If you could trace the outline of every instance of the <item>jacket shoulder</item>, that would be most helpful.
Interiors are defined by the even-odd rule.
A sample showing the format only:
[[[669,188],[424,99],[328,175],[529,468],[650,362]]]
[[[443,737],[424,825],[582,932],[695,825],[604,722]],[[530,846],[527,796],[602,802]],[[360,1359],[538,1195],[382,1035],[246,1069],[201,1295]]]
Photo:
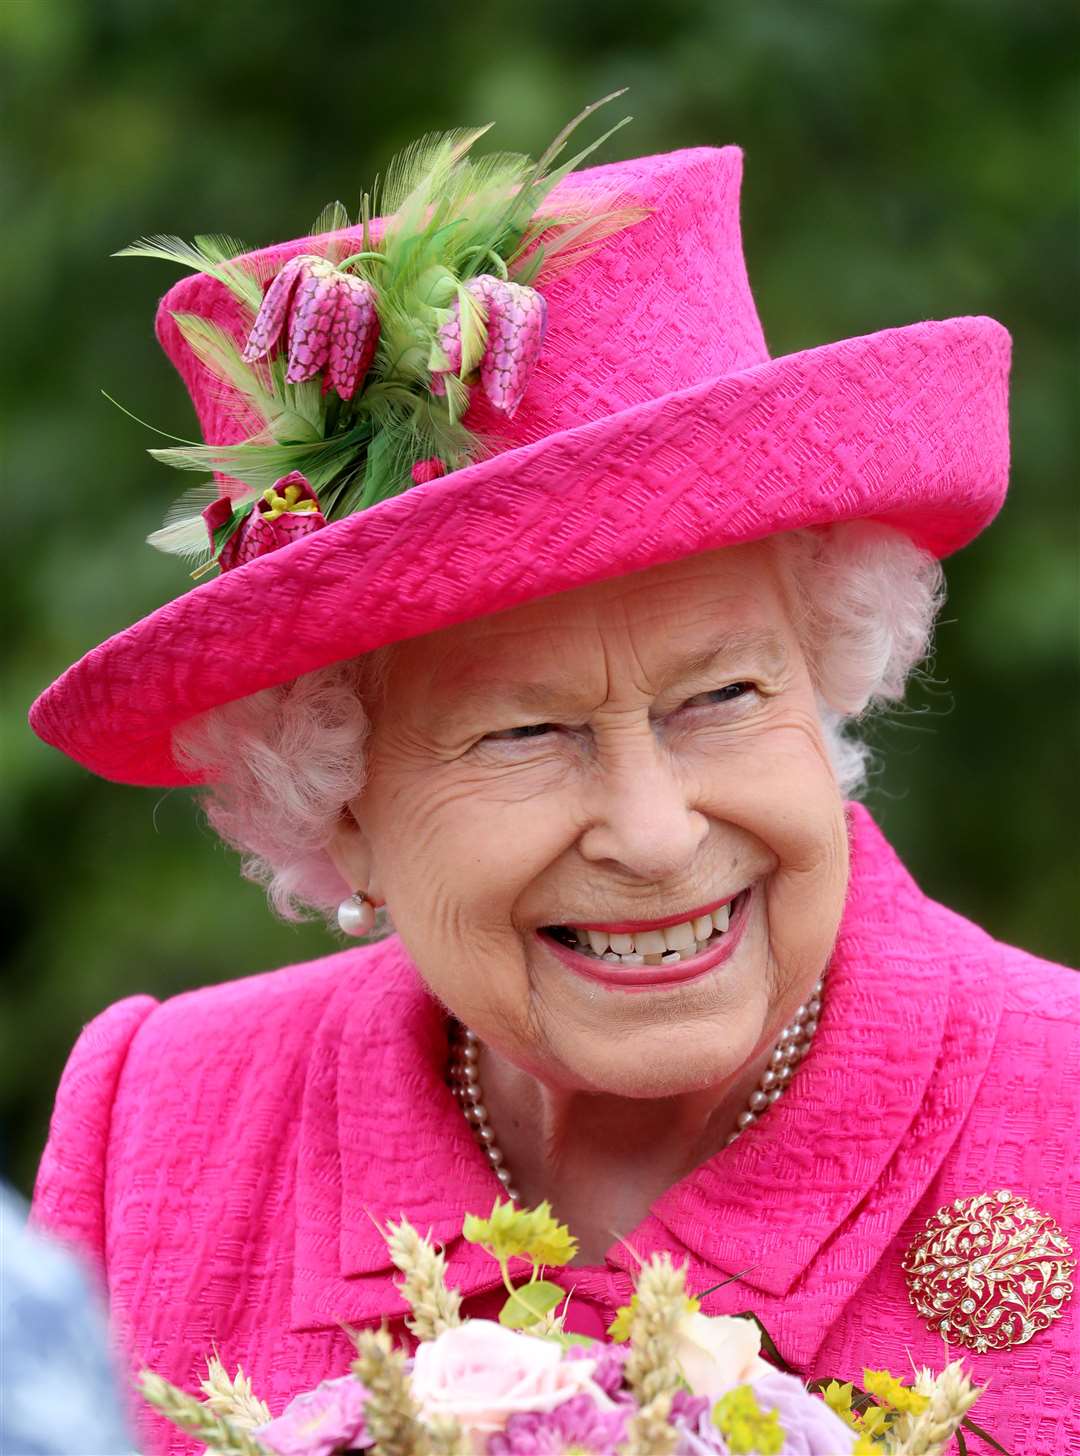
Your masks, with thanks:
[[[362,974],[368,963],[379,958],[380,945],[338,951],[324,957],[197,988],[162,1001],[140,1036],[139,1051],[149,1044],[194,1038],[202,1045],[225,1043],[243,1028],[264,1038],[278,1024],[283,1030],[292,1027],[294,1036],[317,1024],[327,1002],[345,978]]]
[[[99,1278],[104,1278],[105,1154],[111,1131],[113,1104],[132,1043],[159,1003],[149,995],[136,995],[111,1005],[83,1028],[64,1067],[54,1104],[48,1136],[35,1183],[32,1212],[34,1222],[82,1254]]]
[[[240,1129],[258,1120],[258,1099],[276,1089],[274,1105],[280,1119],[288,1118],[303,1086],[306,1065],[320,1022],[336,990],[346,981],[355,984],[377,969],[385,951],[378,945],[344,950],[319,959],[186,992],[162,1002],[149,995],[133,996],[108,1007],[82,1030],[62,1074],[35,1188],[34,1221],[82,1252],[102,1275],[107,1262],[110,1176],[117,1166],[130,1164],[154,1145],[153,1156],[180,1139],[180,1129],[197,1130],[208,1144],[215,1129]]]
[[[948,959],[950,977],[960,998],[989,973],[1001,982],[1002,1033],[1007,1034],[1012,1020],[1037,1017],[1062,1027],[1064,1034],[1071,1034],[1080,1024],[1080,971],[1045,959],[1024,949],[995,939],[978,925],[940,903],[924,897],[923,902],[926,913],[937,918],[935,928]]]
[[[1019,948],[999,943],[1002,954],[1002,966],[1005,982],[1003,1012],[1005,1016],[1033,1016],[1043,1018],[1073,1030],[1080,1028],[1080,971],[1041,958]]]

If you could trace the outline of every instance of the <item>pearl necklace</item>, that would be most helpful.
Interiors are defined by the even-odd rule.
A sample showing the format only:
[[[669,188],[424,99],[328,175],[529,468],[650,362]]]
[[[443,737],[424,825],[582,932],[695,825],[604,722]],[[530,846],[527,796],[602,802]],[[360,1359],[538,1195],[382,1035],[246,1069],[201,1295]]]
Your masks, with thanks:
[[[807,1002],[798,1007],[791,1022],[783,1030],[772,1052],[769,1063],[724,1144],[729,1146],[779,1098],[790,1082],[796,1068],[808,1051],[818,1024],[824,982],[818,979]],[[472,1030],[454,1022],[451,1031],[451,1051],[448,1074],[452,1094],[458,1100],[478,1142],[510,1199],[518,1204],[521,1200],[489,1120],[479,1077],[480,1041]]]

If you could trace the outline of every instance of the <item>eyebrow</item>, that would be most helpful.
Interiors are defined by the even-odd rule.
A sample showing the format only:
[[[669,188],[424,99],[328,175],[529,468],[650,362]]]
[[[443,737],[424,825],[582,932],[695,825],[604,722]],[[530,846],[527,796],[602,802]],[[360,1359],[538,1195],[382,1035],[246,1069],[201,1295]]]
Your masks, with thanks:
[[[767,670],[774,673],[781,671],[790,657],[782,638],[769,629],[735,629],[726,632],[700,649],[677,661],[663,679],[663,687],[668,688],[681,681],[700,677],[726,659],[755,657],[764,662]],[[455,694],[451,710],[454,715],[467,712],[476,705],[489,705],[493,691],[497,693],[502,706],[554,715],[571,713],[580,707],[581,699],[577,690],[534,680],[489,678],[463,684]]]
[[[675,681],[695,675],[708,669],[727,658],[758,658],[773,672],[779,671],[788,664],[789,656],[787,646],[781,637],[770,629],[731,629],[699,651],[682,660],[673,670],[668,680]]]

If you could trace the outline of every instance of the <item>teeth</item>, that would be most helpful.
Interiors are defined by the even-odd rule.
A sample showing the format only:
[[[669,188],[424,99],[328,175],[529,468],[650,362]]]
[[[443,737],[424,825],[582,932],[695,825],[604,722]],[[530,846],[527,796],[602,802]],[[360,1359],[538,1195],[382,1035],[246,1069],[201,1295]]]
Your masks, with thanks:
[[[678,925],[666,928],[663,933],[667,949],[673,951],[681,951],[693,949],[695,942],[694,932],[692,923],[686,922]]]
[[[730,903],[711,913],[661,930],[645,930],[629,933],[600,931],[570,928],[575,936],[578,948],[609,963],[631,966],[670,964],[702,952],[710,945],[715,934],[727,932],[730,921]]]
[[[659,930],[647,930],[635,932],[633,937],[636,951],[647,956],[663,954],[667,948],[664,932]]]

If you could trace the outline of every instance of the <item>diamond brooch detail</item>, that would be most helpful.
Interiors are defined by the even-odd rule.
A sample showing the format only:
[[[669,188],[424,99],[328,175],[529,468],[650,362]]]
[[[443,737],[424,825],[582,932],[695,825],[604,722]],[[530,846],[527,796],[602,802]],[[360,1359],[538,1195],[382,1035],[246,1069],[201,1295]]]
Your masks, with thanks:
[[[933,1331],[939,1332],[948,1342],[983,1354],[1025,1343],[1059,1317],[1072,1292],[1075,1263],[1071,1246],[1055,1220],[1004,1188],[942,1206],[929,1218],[901,1261],[912,1305]]]

